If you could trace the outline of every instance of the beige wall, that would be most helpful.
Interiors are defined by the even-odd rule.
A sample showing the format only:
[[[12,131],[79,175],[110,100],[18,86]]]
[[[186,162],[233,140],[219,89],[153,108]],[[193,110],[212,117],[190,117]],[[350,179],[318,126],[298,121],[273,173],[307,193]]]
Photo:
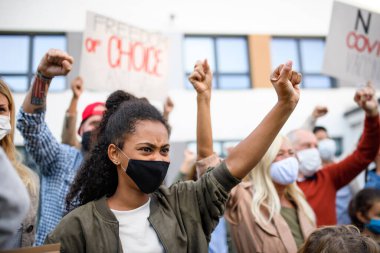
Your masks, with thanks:
[[[249,46],[249,50],[251,67],[251,75],[252,87],[257,88],[263,88],[272,87],[271,82],[270,84],[269,77],[271,72],[270,49],[270,45],[271,35],[248,35]]]

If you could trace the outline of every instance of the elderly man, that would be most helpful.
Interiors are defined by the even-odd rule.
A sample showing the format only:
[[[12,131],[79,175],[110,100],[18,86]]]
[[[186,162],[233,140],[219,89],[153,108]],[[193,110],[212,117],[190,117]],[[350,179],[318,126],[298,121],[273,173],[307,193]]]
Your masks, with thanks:
[[[336,192],[341,188],[346,185],[362,171],[366,169],[369,163],[371,163],[375,157],[379,148],[380,129],[379,124],[379,115],[377,101],[375,96],[375,92],[372,86],[366,86],[356,92],[354,99],[359,106],[365,113],[364,129],[359,143],[355,151],[340,162],[329,164],[321,167],[321,159],[317,147],[317,138],[311,131],[303,129],[298,129],[293,131],[288,134],[289,139],[291,140],[296,151],[300,164],[300,175],[298,181],[298,185],[303,191],[309,203],[315,212],[318,226],[327,225],[334,225],[337,223],[336,212]]]

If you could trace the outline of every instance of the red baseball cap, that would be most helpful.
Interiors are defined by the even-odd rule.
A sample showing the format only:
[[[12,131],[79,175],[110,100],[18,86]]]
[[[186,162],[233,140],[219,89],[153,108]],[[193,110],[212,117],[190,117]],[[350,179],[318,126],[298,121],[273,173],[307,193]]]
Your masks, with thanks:
[[[105,103],[101,102],[96,102],[86,106],[82,114],[82,120],[80,124],[80,126],[78,130],[78,134],[79,134],[79,130],[85,121],[90,117],[94,115],[103,115],[103,114],[105,110]],[[97,107],[102,107],[101,109]]]

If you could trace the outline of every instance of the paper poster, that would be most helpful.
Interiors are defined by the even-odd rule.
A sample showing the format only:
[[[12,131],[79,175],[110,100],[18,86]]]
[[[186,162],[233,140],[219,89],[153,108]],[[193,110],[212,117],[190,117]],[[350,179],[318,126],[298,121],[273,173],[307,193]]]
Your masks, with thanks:
[[[88,12],[85,31],[84,31],[81,57],[80,74],[83,78],[86,89],[100,91],[113,91],[121,89],[131,93],[139,97],[143,96],[150,99],[163,101],[167,95],[168,89],[167,79],[168,73],[168,38],[160,33],[150,32],[144,30],[96,13]]]
[[[338,2],[334,2],[332,16],[329,33],[327,38],[323,70],[323,73],[337,78],[343,80],[355,83],[363,83],[370,81],[380,86],[380,14]]]

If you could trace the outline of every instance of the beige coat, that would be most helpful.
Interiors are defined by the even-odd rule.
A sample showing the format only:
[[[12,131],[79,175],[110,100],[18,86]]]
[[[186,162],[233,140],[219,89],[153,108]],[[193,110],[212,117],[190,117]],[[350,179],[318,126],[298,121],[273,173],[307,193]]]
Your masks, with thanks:
[[[33,245],[35,241],[35,237],[37,226],[37,220],[39,204],[40,182],[38,175],[33,171],[32,172],[32,176],[33,180],[35,183],[36,187],[36,191],[35,193],[29,192],[31,203],[29,211],[22,224],[22,226],[21,247],[29,247]]]
[[[232,189],[225,213],[225,218],[230,224],[231,232],[231,236],[238,252],[244,253],[247,252],[284,253],[297,253],[297,248],[296,243],[292,235],[291,231],[284,218],[279,214],[274,216],[272,222],[268,223],[264,223],[256,219],[251,211],[252,199],[252,182],[244,182]],[[303,211],[298,209],[298,217],[303,235],[305,239],[312,233],[316,226],[310,222]]]
[[[32,180],[33,180],[36,187],[36,192],[32,192],[27,188],[29,194],[30,200],[30,205],[29,210],[26,216],[21,224],[21,226],[17,232],[16,237],[19,237],[15,240],[20,240],[17,243],[17,247],[32,247],[35,241],[35,236],[37,225],[37,220],[39,204],[39,195],[40,183],[38,175],[34,171],[30,170],[30,175]]]

